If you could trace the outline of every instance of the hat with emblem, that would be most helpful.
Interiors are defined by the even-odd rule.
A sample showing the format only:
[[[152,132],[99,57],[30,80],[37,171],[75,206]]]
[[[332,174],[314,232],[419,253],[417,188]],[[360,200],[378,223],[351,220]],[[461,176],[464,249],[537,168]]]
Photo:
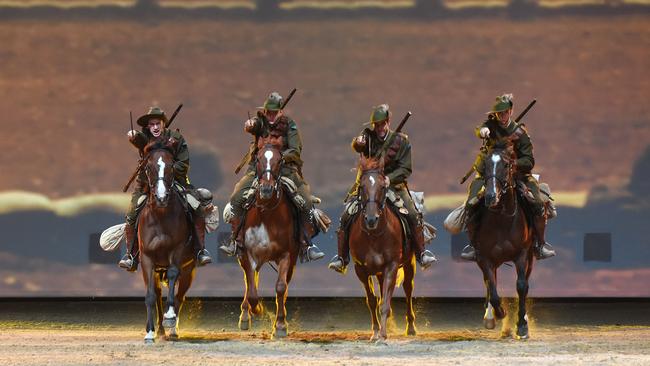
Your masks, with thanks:
[[[264,103],[263,106],[257,108],[272,111],[278,111],[282,109],[283,99],[281,95],[277,92],[272,92],[267,98]]]
[[[493,113],[502,112],[512,108],[513,106],[513,94],[504,94],[500,96],[497,96],[494,104],[493,105],[491,110],[485,113],[489,114]]]
[[[386,120],[390,117],[391,113],[387,104],[381,104],[374,107],[371,113],[370,118],[368,122],[364,123],[364,125],[370,125],[374,126],[375,123],[382,122]]]

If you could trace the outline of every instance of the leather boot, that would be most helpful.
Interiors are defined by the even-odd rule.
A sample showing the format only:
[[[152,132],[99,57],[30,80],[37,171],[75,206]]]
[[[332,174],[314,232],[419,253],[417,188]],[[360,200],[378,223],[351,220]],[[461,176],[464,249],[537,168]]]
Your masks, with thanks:
[[[205,221],[203,217],[199,216],[194,218],[194,223],[195,233],[197,237],[195,239],[195,243],[197,254],[197,262],[199,266],[203,266],[207,264],[212,263],[212,258],[210,254],[205,247],[205,232],[206,234],[205,225]]]
[[[242,230],[239,229],[241,222],[241,216],[235,216],[230,220],[231,228],[231,236],[230,240],[219,247],[225,253],[230,256],[234,256],[237,252],[237,248],[240,246],[243,241],[243,235]]]
[[[346,239],[346,231],[342,228],[337,229],[337,240],[338,254],[332,258],[331,262],[328,264],[328,268],[340,273],[345,274],[349,260],[349,248],[348,243]]]
[[[411,231],[411,244],[415,252],[417,261],[424,270],[429,267],[438,260],[433,253],[425,249],[424,235],[423,231],[424,229],[423,225],[410,225]]]
[[[555,256],[556,254],[554,250],[550,244],[545,241],[546,216],[542,215],[536,215],[534,218],[534,228],[536,240],[535,249],[535,255],[538,260],[549,258]]]
[[[302,260],[307,262],[314,261],[320,259],[324,257],[324,253],[311,241],[311,238],[315,236],[316,230],[310,219],[304,218],[302,222],[302,235],[301,244]]]
[[[136,240],[135,224],[126,223],[125,229],[126,253],[118,263],[119,267],[123,268],[130,272],[135,272],[138,266],[137,255],[137,248],[136,250],[138,244]]]
[[[476,234],[476,225],[472,222],[468,222],[466,226],[469,239],[470,243],[464,247],[460,255],[461,259],[469,261],[475,261],[477,260],[476,256],[476,252],[474,246]]]

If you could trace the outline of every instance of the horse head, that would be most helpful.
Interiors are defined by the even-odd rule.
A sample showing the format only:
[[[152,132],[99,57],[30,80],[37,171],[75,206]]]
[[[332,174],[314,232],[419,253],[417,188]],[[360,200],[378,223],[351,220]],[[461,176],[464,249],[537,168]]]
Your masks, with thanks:
[[[487,151],[487,157],[485,163],[485,205],[491,208],[498,207],[502,194],[509,189],[514,187],[514,178],[516,166],[516,156],[512,142],[505,140],[497,143]]]
[[[257,191],[257,198],[259,202],[269,201],[272,198],[274,193],[279,196],[280,192],[280,173],[283,161],[280,146],[268,143],[258,150],[257,156],[256,173],[258,179],[259,187]]]
[[[174,151],[176,150],[178,142],[176,139],[171,138],[167,139],[158,139],[151,142],[144,148],[146,163],[144,167],[149,189],[149,195],[156,199],[152,201],[159,207],[166,207],[168,203],[174,178]]]
[[[384,173],[384,159],[366,158],[362,156],[360,162],[360,169],[361,173],[359,185],[359,191],[363,208],[363,212],[366,229],[371,230],[375,230],[377,226],[385,206],[387,191],[386,181]]]

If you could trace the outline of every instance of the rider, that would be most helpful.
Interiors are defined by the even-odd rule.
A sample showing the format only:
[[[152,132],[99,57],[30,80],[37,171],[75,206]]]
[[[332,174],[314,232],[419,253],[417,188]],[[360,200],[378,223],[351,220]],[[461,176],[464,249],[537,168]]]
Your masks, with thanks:
[[[485,183],[483,175],[487,148],[493,146],[498,140],[506,137],[513,141],[516,154],[517,179],[523,181],[534,198],[532,206],[533,216],[533,224],[536,238],[535,247],[535,254],[538,259],[545,259],[556,255],[551,245],[545,241],[546,216],[544,203],[541,197],[538,181],[531,173],[534,166],[533,149],[532,142],[524,125],[512,120],[513,107],[512,94],[504,94],[496,98],[496,102],[488,113],[488,119],[475,129],[476,136],[486,140],[486,148],[482,149],[475,161],[474,166],[476,174],[469,188],[469,195],[465,205],[465,209],[468,219],[466,225],[471,244],[466,246],[461,254],[461,258],[472,261],[476,261],[476,254],[474,246],[476,231],[476,219],[473,214],[478,203]]]
[[[361,134],[352,141],[352,149],[358,153],[362,153],[367,157],[370,148],[370,156],[376,157],[382,154],[381,150],[385,149],[384,156],[385,160],[384,171],[387,186],[397,194],[404,203],[404,207],[409,211],[406,217],[411,235],[410,242],[415,252],[417,260],[423,268],[427,268],[438,259],[432,253],[425,249],[425,241],[423,231],[423,221],[422,214],[415,205],[407,187],[407,178],[412,174],[411,145],[406,134],[390,131],[390,119],[391,113],[388,105],[382,104],[374,108],[370,117],[370,123],[371,129],[366,128]],[[338,272],[344,273],[349,260],[349,248],[347,232],[352,217],[348,212],[349,203],[357,199],[360,179],[360,171],[358,171],[357,178],[346,199],[346,208],[341,216],[339,229],[337,230],[338,246],[338,253],[327,266]]]
[[[187,189],[192,190],[187,174],[190,166],[188,145],[178,130],[173,131],[167,128],[169,123],[168,119],[163,110],[158,107],[150,107],[148,113],[137,119],[137,124],[142,127],[142,131],[131,130],[127,134],[129,140],[139,151],[142,157],[143,150],[148,143],[155,139],[164,138],[172,138],[178,140],[178,148],[174,155],[175,162],[173,168],[175,175],[175,182]],[[144,203],[148,189],[148,182],[144,169],[141,169],[138,174],[132,195],[129,210],[126,215],[126,223],[125,232],[127,252],[119,262],[119,266],[129,271],[137,271],[137,257],[136,224],[138,215]],[[198,265],[202,266],[212,262],[210,254],[205,248],[204,240],[205,234],[205,221],[201,218],[195,218],[194,223],[197,237],[195,241]]]
[[[301,212],[301,246],[303,258],[309,261],[317,260],[325,256],[311,240],[318,232],[313,215],[314,206],[309,186],[304,180],[302,174],[303,161],[301,160],[302,144],[297,124],[293,119],[282,112],[283,99],[278,92],[272,92],[268,97],[258,112],[256,117],[251,118],[244,123],[244,131],[253,135],[257,144],[253,144],[244,162],[248,162],[248,167],[246,173],[236,185],[230,199],[229,209],[224,210],[224,221],[230,222],[232,230],[231,240],[219,248],[229,255],[236,255],[237,247],[243,244],[243,233],[240,226],[250,203],[251,196],[250,191],[256,178],[256,157],[258,149],[263,147],[264,142],[262,138],[271,138],[281,142],[283,163],[281,171],[281,176],[289,178],[297,188],[292,200]]]

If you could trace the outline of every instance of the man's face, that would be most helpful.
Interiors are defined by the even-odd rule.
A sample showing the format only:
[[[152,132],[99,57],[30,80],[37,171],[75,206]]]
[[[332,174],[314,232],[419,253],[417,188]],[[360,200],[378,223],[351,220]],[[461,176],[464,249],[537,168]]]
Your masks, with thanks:
[[[384,138],[387,134],[389,130],[390,119],[386,119],[386,120],[379,122],[375,122],[374,125],[374,131],[380,138]]]
[[[505,111],[499,112],[496,113],[497,118],[502,126],[506,126],[510,120],[512,113],[512,108],[509,109]]]
[[[264,110],[264,113],[268,121],[273,124],[278,118],[282,116],[282,110],[273,111],[271,110]]]
[[[162,119],[158,118],[150,118],[148,122],[148,128],[152,135],[157,138],[161,135],[164,129],[164,123]]]

